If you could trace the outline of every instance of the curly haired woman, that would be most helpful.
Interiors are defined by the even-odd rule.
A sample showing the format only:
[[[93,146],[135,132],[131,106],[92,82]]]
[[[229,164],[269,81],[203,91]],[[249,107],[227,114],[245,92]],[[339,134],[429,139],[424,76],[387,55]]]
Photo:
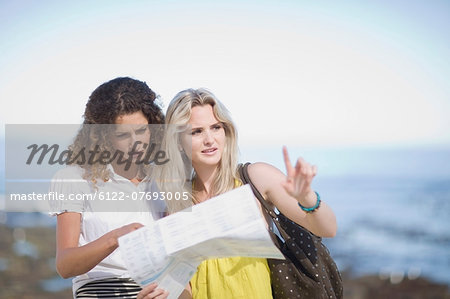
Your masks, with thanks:
[[[57,172],[52,181],[51,189],[56,192],[68,195],[77,195],[102,194],[106,196],[119,192],[126,194],[151,191],[154,186],[147,176],[146,165],[136,162],[146,151],[145,146],[151,143],[154,133],[149,128],[148,124],[164,124],[164,116],[156,101],[157,96],[145,83],[128,77],[114,79],[99,86],[91,95],[85,109],[83,125],[70,148],[73,153],[88,152],[94,155],[94,159],[79,156],[71,165]],[[73,290],[75,298],[136,298],[141,288],[131,279],[117,250],[119,237],[154,221],[161,217],[165,208],[151,203],[146,203],[133,210],[127,211],[110,211],[92,201],[75,200],[53,203],[53,214],[57,216],[57,246],[56,265],[58,273],[65,278],[73,277]],[[150,298],[166,298],[168,293],[153,286]],[[111,152],[122,154],[116,159],[103,159],[110,156]]]

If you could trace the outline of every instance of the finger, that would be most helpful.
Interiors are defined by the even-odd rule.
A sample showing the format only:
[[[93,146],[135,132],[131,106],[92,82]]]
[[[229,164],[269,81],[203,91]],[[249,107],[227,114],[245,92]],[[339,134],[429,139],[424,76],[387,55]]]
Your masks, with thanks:
[[[304,163],[306,162],[302,159],[304,158],[299,157],[297,160],[295,168],[295,173],[298,174],[302,174],[303,176],[305,168]]]
[[[289,195],[292,195],[294,191],[292,185],[293,184],[289,184],[286,182],[281,182],[282,187],[284,188]]]
[[[286,146],[283,146],[283,155],[286,168],[288,178],[293,176],[293,167],[290,161],[289,155]]]
[[[169,292],[168,291],[164,291],[163,294],[162,294],[155,298],[158,299],[167,299],[169,295]]]
[[[317,171],[317,167],[314,165],[312,165],[300,157],[297,162],[296,169],[296,170],[304,176],[307,177],[313,177]]]
[[[296,180],[297,184],[297,190],[304,190],[304,189],[309,187],[315,175],[316,167],[311,165],[303,159],[299,158],[296,165],[296,171],[297,175]]]
[[[157,289],[155,290],[146,296],[145,298],[160,298],[159,296],[163,295],[164,291],[163,289]]]
[[[138,294],[137,298],[139,299],[143,298],[147,295],[154,291],[154,290],[157,286],[157,284],[156,283],[152,283],[150,284],[143,287],[143,288]]]
[[[143,224],[139,223],[135,222],[137,223],[134,223],[130,224],[131,227],[135,229],[137,229],[143,227]]]
[[[143,226],[142,224],[138,223],[134,223],[126,225],[125,225],[116,230],[117,234],[117,237],[120,237],[133,231]]]
[[[126,233],[128,233],[138,229],[144,226],[140,223],[132,223],[130,224],[129,224],[125,226],[124,226]]]
[[[304,161],[303,168],[303,172],[304,176],[308,179],[312,177],[312,167],[308,162]]]
[[[296,171],[297,177],[296,177],[298,181],[304,181],[308,182],[311,180],[313,171],[311,165],[302,158],[300,157],[297,162],[296,167]]]
[[[316,165],[313,165],[312,168],[312,176],[315,177],[317,173],[318,169]]]

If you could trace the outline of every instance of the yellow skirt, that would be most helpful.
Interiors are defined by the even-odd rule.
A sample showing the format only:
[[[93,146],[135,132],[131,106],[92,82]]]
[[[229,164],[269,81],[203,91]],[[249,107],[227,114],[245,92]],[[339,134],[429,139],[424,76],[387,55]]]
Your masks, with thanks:
[[[194,299],[272,299],[272,295],[270,281],[270,271],[268,267],[267,260],[262,258],[234,257],[232,258],[225,258],[205,260],[199,265],[198,270],[191,280],[192,295]]]

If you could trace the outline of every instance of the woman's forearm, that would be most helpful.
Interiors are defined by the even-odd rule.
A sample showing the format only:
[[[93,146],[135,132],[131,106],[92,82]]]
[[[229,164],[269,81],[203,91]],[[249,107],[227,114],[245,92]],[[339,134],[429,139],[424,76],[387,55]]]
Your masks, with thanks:
[[[67,278],[83,274],[88,272],[110,254],[118,247],[117,238],[114,236],[115,232],[111,231],[98,239],[83,246],[61,249],[57,251],[56,264],[57,270],[61,277]]]
[[[326,203],[322,201],[318,209],[311,213],[307,213],[304,220],[308,223],[307,226],[310,231],[316,235],[322,237],[326,237],[331,238],[336,236],[337,230],[337,226],[336,217],[334,213],[331,209]]]
[[[76,239],[75,236],[79,230],[74,229],[70,229],[70,222],[63,223],[63,219],[61,219],[61,223],[58,223],[58,241],[56,263],[57,270],[61,277],[66,278],[83,274],[89,271],[115,250],[118,246],[118,238],[143,226],[141,223],[132,223],[113,230],[107,233],[96,240],[82,246],[78,246],[79,231]]]

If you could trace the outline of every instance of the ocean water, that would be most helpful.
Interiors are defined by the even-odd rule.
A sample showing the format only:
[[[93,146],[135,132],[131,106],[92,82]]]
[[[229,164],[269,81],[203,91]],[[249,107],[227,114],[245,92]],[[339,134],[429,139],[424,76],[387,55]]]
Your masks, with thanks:
[[[291,158],[301,156],[312,163],[318,165],[319,172],[312,186],[332,208],[336,214],[338,225],[338,233],[334,239],[323,239],[341,270],[350,270],[353,275],[376,274],[387,277],[393,274],[413,277],[422,276],[450,285],[450,149],[406,149],[384,150],[364,149],[366,150],[298,149],[290,149]],[[10,226],[18,226],[55,225],[54,220],[46,215],[34,213],[10,213],[6,215],[0,211],[0,222]],[[266,161],[285,171],[280,148],[242,148],[241,153],[241,161]]]
[[[289,149],[292,163],[296,157],[302,157],[309,162],[318,166],[318,173],[312,185],[337,215],[338,231],[336,238],[323,240],[341,270],[349,270],[355,276],[366,274],[377,274],[383,277],[412,277],[422,276],[450,285],[450,149],[335,149]],[[262,149],[248,148],[241,151],[243,161],[266,161],[285,171],[280,148]]]
[[[332,207],[336,214],[338,222],[338,232],[337,237],[323,241],[328,246],[340,269],[349,269],[356,275],[375,273],[388,277],[393,273],[406,276],[414,276],[421,275],[446,284],[450,285],[450,216],[450,179],[387,178],[383,177],[348,177],[346,178],[329,178],[321,180],[317,185],[324,198]]]

